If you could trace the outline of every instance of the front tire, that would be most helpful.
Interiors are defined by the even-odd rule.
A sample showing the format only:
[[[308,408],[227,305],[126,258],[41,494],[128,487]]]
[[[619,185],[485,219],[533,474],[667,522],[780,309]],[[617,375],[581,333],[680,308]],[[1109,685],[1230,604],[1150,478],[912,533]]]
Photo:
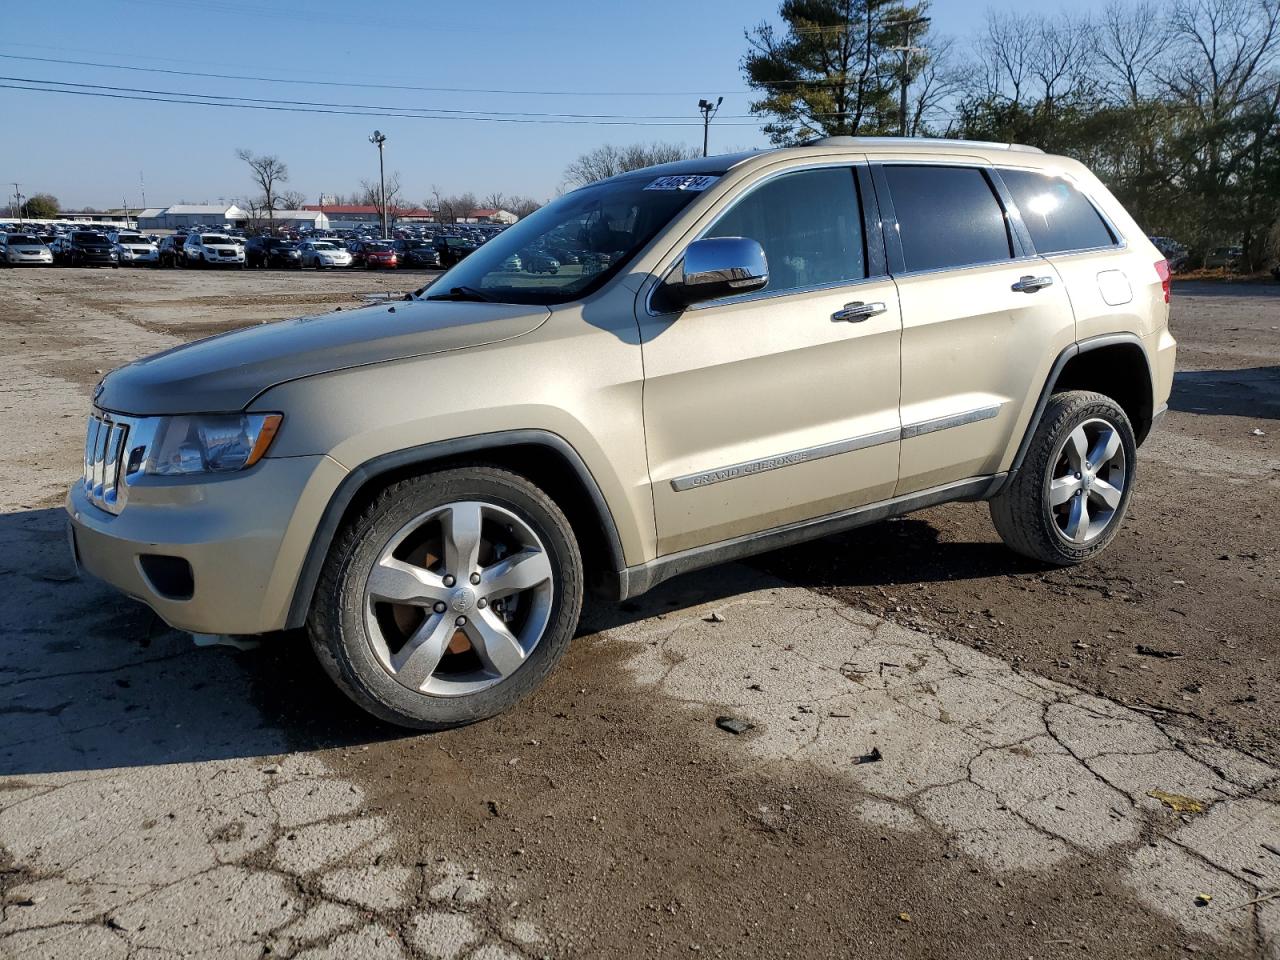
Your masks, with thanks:
[[[1116,537],[1131,498],[1136,462],[1136,442],[1132,426],[1123,409],[1113,399],[1094,392],[1072,391],[1053,395],[1045,410],[1020,469],[990,503],[991,518],[1004,543],[1017,553],[1052,565],[1067,566],[1081,563],[1102,551]]]
[[[525,478],[494,467],[472,466],[444,470],[396,483],[385,490],[335,539],[318,584],[307,624],[312,644],[324,669],[350,698],[373,715],[398,725],[425,730],[447,729],[479,721],[504,711],[539,686],[567,649],[582,610],[583,562],[572,528],[555,502]]]

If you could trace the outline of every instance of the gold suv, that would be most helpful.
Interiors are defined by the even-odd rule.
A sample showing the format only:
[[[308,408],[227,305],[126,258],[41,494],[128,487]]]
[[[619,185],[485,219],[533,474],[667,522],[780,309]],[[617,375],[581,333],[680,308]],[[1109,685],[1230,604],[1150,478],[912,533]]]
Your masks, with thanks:
[[[83,470],[67,501],[77,562],[187,631],[245,635],[305,626],[328,673],[360,705],[391,722],[428,729],[473,722],[504,709],[540,682],[567,648],[587,585],[623,600],[677,574],[952,500],[988,500],[995,525],[1010,548],[1048,564],[1079,564],[1115,538],[1133,489],[1137,448],[1166,407],[1176,348],[1168,329],[1169,275],[1161,255],[1111,194],[1079,163],[1018,145],[839,137],[773,151],[699,159],[632,172],[576,190],[509,228],[406,301],[255,327],[180,347],[113,371],[95,392]]]

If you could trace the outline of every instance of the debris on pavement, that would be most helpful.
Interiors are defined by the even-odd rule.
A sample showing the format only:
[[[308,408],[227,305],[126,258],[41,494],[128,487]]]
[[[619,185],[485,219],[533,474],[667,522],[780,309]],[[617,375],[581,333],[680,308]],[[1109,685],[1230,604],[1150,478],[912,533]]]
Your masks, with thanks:
[[[1178,651],[1163,650],[1144,644],[1137,644],[1136,649],[1138,654],[1151,657],[1163,659],[1170,659],[1181,658],[1185,655]]]
[[[858,765],[879,762],[883,759],[882,753],[878,747],[873,747],[869,753],[855,757],[854,764]]]
[[[707,616],[703,618],[704,622],[715,623],[722,623],[726,621],[723,615],[717,611],[713,611]]]
[[[727,716],[719,716],[715,722],[716,726],[721,729],[736,735],[741,734],[753,728],[754,724],[735,718]]]
[[[1251,431],[1252,436],[1266,436],[1265,432],[1261,428],[1256,428]]]
[[[1209,905],[1213,899],[1213,894],[1200,893],[1196,895],[1195,900],[1196,904],[1201,907]]]
[[[1159,801],[1165,806],[1179,813],[1203,813],[1207,806],[1202,802],[1186,796],[1170,793],[1158,789],[1148,790],[1148,796]]]
[[[898,921],[905,923],[910,923],[912,920],[911,915],[907,912],[903,911],[898,914]]]

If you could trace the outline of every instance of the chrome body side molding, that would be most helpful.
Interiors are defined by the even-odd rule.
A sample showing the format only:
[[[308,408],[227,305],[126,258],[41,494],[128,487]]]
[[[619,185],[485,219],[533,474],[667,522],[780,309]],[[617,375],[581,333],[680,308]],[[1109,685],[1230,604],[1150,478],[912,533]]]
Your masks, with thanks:
[[[897,427],[882,431],[789,452],[756,460],[743,462],[698,473],[673,478],[670,482],[673,489],[679,492],[783,467],[824,458],[897,441],[902,433]]]
[[[755,460],[742,462],[673,478],[670,483],[673,490],[680,492],[759,473],[907,439],[996,417],[1004,404],[991,404],[983,407],[829,443],[800,449]]]

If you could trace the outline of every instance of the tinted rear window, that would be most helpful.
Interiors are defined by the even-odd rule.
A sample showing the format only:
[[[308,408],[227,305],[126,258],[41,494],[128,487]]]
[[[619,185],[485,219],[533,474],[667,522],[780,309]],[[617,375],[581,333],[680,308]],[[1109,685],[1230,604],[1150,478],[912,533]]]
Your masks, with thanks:
[[[1027,171],[1010,169],[999,172],[1013,197],[1038,253],[1043,254],[1108,246],[1116,243],[1112,233],[1088,199],[1064,179]]]
[[[984,174],[980,169],[962,167],[889,165],[884,168],[899,226],[906,271],[914,271],[964,266],[1012,258],[1012,250],[1003,211]]]

